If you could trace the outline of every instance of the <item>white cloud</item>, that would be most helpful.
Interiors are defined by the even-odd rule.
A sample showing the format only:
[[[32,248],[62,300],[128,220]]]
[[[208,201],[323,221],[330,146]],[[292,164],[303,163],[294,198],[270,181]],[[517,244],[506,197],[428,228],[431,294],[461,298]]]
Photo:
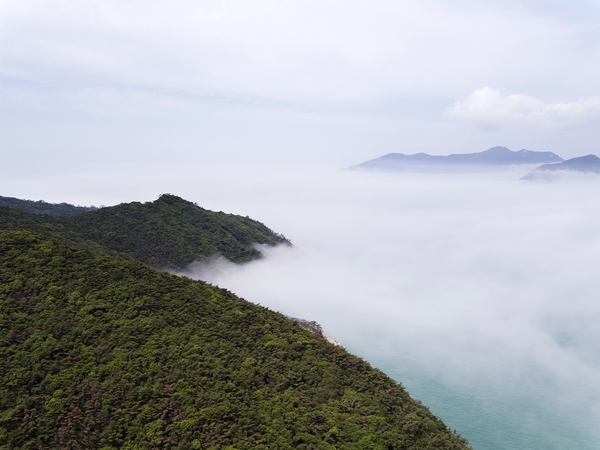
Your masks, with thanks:
[[[484,126],[496,126],[513,123],[524,124],[542,129],[555,128],[569,128],[591,120],[600,118],[600,97],[594,96],[567,103],[545,103],[541,100],[532,96],[524,94],[513,94],[503,97],[500,90],[487,87],[475,91],[464,100],[455,102],[453,106],[446,110],[445,115],[449,118],[471,121]]]
[[[598,448],[600,441],[596,425],[600,417],[600,341],[597,267],[600,263],[600,198],[588,194],[598,186],[591,180],[565,180],[548,186],[517,181],[522,172],[459,176],[386,175],[354,172],[277,170],[195,171],[186,183],[178,172],[178,189],[168,188],[206,207],[250,215],[292,239],[296,247],[269,250],[265,259],[241,266],[220,262],[201,269],[199,276],[253,301],[292,316],[318,321],[334,339],[394,375],[437,414],[445,411],[442,418],[472,439],[475,449],[567,448]],[[433,380],[443,386],[434,392],[425,388],[413,390],[419,380]],[[158,182],[156,176],[147,182],[155,190]],[[508,437],[497,439],[498,430],[506,432]]]

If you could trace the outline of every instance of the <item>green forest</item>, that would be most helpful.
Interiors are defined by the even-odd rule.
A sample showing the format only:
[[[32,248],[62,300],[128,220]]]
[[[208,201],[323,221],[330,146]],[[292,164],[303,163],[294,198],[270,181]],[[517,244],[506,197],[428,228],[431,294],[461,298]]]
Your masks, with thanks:
[[[220,255],[236,263],[247,262],[262,256],[253,244],[277,245],[290,243],[287,239],[271,230],[263,224],[247,217],[206,210],[177,196],[164,193],[157,201],[144,203],[126,203],[69,216],[54,216],[30,213],[6,207],[0,207],[0,229],[30,229],[86,248],[97,254],[107,254],[141,261],[154,267],[163,268],[181,269],[195,261],[200,261],[214,255]]]
[[[34,231],[7,229],[0,231],[0,449],[290,449],[465,449],[469,445],[408,394],[403,387],[369,364],[278,313],[246,301],[221,288],[157,270],[126,254],[110,255],[101,240],[93,241],[99,248],[90,249],[74,245],[73,235],[60,240]],[[170,215],[187,207],[180,198],[163,197],[153,204],[134,204],[129,211],[151,215],[156,204]],[[76,228],[47,222],[51,233],[76,232]],[[73,217],[102,212],[105,208]],[[225,222],[228,215],[216,215]],[[90,236],[90,230],[76,236]]]
[[[46,202],[42,200],[37,201],[18,199],[19,198],[0,196],[0,207],[7,207],[21,210],[27,212],[63,216],[68,216],[98,209],[93,206],[89,207],[79,206],[75,206],[64,202],[56,204]]]

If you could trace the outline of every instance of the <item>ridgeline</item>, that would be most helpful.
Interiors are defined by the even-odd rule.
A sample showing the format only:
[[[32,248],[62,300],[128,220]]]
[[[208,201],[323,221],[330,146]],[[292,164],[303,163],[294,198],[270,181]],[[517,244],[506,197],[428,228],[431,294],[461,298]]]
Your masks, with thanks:
[[[411,172],[443,172],[448,171],[453,172],[476,171],[485,168],[489,169],[494,167],[498,168],[517,165],[526,165],[558,162],[563,161],[561,157],[551,152],[540,152],[523,149],[518,151],[513,151],[505,147],[497,146],[481,152],[473,153],[442,155],[432,155],[421,153],[408,155],[401,153],[390,153],[348,168],[352,170],[361,170]]]
[[[593,174],[597,175],[600,174],[600,157],[590,154],[584,156],[572,158],[562,162],[553,164],[545,164],[538,167],[521,178],[523,180],[551,180],[562,172],[563,173],[574,173]]]
[[[66,217],[30,213],[8,208],[0,208],[0,229],[30,229],[84,247],[98,254],[107,254],[141,261],[157,268],[185,268],[188,264],[215,255],[220,255],[236,263],[248,262],[261,256],[260,252],[254,248],[253,244],[277,245],[290,242],[284,237],[277,234],[261,223],[246,217],[206,210],[190,202],[173,195],[164,194],[157,201],[144,203],[134,202],[103,208]]]
[[[0,207],[7,207],[21,210],[27,212],[63,216],[68,216],[98,209],[94,206],[88,207],[80,206],[76,206],[66,203],[55,204],[46,202],[42,200],[37,201],[18,199],[19,198],[0,196]]]

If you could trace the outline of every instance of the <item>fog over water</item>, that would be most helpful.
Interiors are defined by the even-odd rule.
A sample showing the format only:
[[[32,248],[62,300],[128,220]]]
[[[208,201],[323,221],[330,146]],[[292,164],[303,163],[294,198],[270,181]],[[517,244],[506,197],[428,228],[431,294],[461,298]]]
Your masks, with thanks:
[[[325,332],[405,385],[410,393],[470,440],[476,449],[591,449],[600,447],[600,332],[597,325],[600,318],[600,196],[600,180],[589,178],[565,179],[550,184],[517,181],[524,171],[460,175],[380,174],[348,172],[289,172],[274,174],[239,172],[205,178],[189,190],[188,198],[208,207],[250,215],[292,239],[294,248],[264,249],[265,259],[241,266],[218,260],[192,268],[189,274],[226,288],[247,299],[286,314],[320,322]]]

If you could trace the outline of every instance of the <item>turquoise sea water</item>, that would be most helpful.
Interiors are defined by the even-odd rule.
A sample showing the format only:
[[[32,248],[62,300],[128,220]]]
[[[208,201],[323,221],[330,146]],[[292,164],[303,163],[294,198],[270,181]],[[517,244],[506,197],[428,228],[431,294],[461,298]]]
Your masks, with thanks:
[[[426,405],[452,429],[460,430],[460,434],[468,439],[475,450],[566,450],[570,449],[591,450],[600,448],[600,437],[596,431],[596,425],[589,415],[588,404],[561,405],[556,403],[552,395],[547,395],[548,386],[534,383],[518,388],[511,386],[503,392],[496,387],[486,390],[484,386],[474,386],[454,385],[441,383],[437,377],[428,377],[426,371],[403,370],[396,368],[393,361],[377,361],[375,357],[371,362],[402,383],[412,396]],[[516,390],[521,395],[515,395]],[[368,359],[368,355],[362,354]]]

